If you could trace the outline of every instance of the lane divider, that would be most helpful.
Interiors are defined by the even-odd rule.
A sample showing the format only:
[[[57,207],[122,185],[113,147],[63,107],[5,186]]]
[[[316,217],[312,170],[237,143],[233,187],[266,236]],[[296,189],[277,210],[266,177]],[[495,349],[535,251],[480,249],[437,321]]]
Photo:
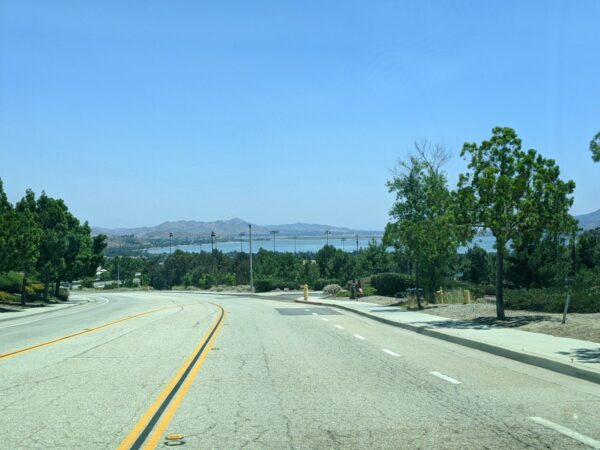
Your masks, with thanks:
[[[123,318],[92,328],[87,328],[81,331],[55,339],[41,343],[0,355],[0,360],[12,357],[34,350],[55,344],[76,337],[94,332],[108,327],[113,325],[137,318],[157,312],[162,310],[176,308],[182,306],[176,305],[159,308]]]
[[[581,434],[573,430],[550,421],[544,418],[540,417],[530,417],[528,418],[538,424],[558,432],[566,436],[590,447],[594,449],[600,449],[600,442],[590,437]]]
[[[392,356],[398,357],[400,356],[399,354],[388,349],[384,348],[383,350],[382,348],[382,351]]]
[[[436,371],[431,371],[430,374],[446,381],[453,384],[461,384],[461,382],[448,376],[447,376]]]
[[[219,317],[213,323],[210,329],[164,389],[120,444],[118,450],[154,449],[157,445],[194,380],[222,327],[226,316],[226,311],[220,305],[216,305],[220,311]]]

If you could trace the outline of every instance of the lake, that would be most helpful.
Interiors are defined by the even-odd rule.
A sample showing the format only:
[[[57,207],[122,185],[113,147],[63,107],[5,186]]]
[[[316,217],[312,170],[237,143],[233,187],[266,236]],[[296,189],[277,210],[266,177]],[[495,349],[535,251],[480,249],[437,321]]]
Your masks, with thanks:
[[[262,248],[266,250],[274,250],[278,252],[318,252],[327,242],[325,238],[296,238],[282,237],[276,239],[274,244],[272,238],[262,238],[255,240],[253,238],[252,246],[253,254]],[[353,252],[357,250],[357,245],[359,250],[367,247],[369,243],[373,238],[359,237],[357,242],[355,237],[343,239],[338,237],[329,237],[329,244],[337,248],[347,252]],[[215,242],[215,248],[225,253],[236,252],[242,251],[247,253],[249,250],[248,241],[246,239],[240,243],[240,241]],[[493,247],[495,240],[492,236],[477,236],[469,246],[458,248],[459,253],[465,253],[468,247],[478,245],[489,252],[494,251]],[[212,251],[210,243],[198,245],[174,245],[171,251],[180,250],[195,253]],[[148,254],[163,254],[169,252],[169,247],[154,247],[146,250]],[[377,243],[381,243],[381,237],[374,237]]]

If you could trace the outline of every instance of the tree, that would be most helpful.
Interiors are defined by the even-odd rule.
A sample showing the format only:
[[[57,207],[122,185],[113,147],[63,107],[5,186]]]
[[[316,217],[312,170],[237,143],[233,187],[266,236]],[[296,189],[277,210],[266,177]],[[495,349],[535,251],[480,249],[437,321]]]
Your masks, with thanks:
[[[415,275],[418,308],[422,308],[420,299],[421,275],[426,275],[424,284],[429,295],[433,292],[446,273],[449,262],[456,252],[459,242],[458,229],[452,226],[451,195],[447,188],[446,176],[441,169],[450,156],[441,146],[432,146],[425,142],[415,144],[416,155],[409,155],[408,161],[401,161],[393,179],[387,183],[389,191],[396,194],[396,199],[390,211],[390,216],[394,221],[387,224],[384,235],[384,244],[404,249],[411,259]]]
[[[507,243],[511,240],[517,246],[522,242],[533,239],[539,239],[546,234],[572,233],[577,224],[568,212],[573,202],[572,194],[576,185],[571,181],[564,182],[559,178],[560,170],[553,160],[544,158],[531,148],[526,152],[521,149],[521,141],[514,130],[510,128],[495,127],[492,131],[492,137],[478,145],[474,143],[465,143],[460,155],[468,161],[469,172],[460,175],[456,197],[459,211],[459,216],[474,228],[488,228],[496,238],[496,303],[498,320],[505,320],[503,295],[504,263]]]
[[[39,248],[40,253],[37,263],[37,270],[44,284],[44,301],[48,301],[48,291],[50,282],[55,281],[66,268],[65,256],[67,252],[69,243],[67,237],[69,228],[67,212],[67,208],[63,200],[50,198],[43,191],[36,203],[36,220],[41,231],[41,236]]]
[[[594,162],[600,162],[600,132],[598,132],[594,137],[590,143],[589,147],[592,154],[592,158]]]
[[[475,245],[474,247],[469,248],[465,256],[466,258],[466,265],[463,277],[464,279],[476,284],[481,284],[490,283],[492,278],[493,266],[490,262],[491,255],[488,254],[487,251],[479,246]]]

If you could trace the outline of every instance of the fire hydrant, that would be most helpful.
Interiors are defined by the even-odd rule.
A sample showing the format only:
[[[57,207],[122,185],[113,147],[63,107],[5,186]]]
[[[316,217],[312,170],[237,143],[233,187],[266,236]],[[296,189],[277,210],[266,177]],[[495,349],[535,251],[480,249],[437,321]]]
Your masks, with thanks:
[[[304,300],[307,301],[308,299],[308,286],[306,283],[303,288],[303,290]]]

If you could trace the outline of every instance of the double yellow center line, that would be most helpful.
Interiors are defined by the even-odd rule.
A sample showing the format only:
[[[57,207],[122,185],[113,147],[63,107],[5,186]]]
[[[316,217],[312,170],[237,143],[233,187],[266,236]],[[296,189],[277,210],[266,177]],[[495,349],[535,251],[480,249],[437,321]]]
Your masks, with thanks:
[[[226,316],[225,310],[221,306],[215,305],[219,308],[220,313],[208,332],[203,338],[180,368],[176,374],[118,447],[119,450],[140,449],[154,449],[160,440],[184,397],[188,391],[222,327]]]
[[[71,334],[52,340],[40,343],[4,354],[0,354],[0,359],[5,359],[37,349],[55,344],[75,337],[91,333],[116,324],[137,318],[163,310],[181,306],[169,306],[155,309],[131,316],[129,316],[91,328],[88,328],[78,332]]]

